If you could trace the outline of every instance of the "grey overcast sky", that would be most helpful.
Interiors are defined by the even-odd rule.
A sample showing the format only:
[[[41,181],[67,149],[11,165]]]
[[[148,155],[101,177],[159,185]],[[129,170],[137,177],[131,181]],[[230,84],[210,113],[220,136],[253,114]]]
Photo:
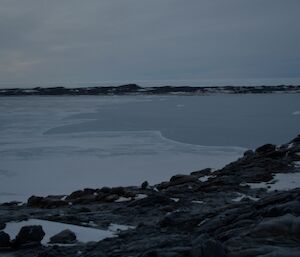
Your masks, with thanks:
[[[199,79],[284,78],[300,77],[300,0],[85,0],[0,0],[0,83],[32,83],[118,81]]]

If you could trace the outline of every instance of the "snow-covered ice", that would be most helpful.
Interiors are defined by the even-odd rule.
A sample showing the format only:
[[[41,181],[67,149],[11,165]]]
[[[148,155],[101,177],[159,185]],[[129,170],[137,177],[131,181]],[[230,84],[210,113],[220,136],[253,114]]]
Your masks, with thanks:
[[[284,123],[284,131],[279,125],[273,126],[279,120],[277,116],[273,119],[271,114],[285,115],[295,110],[299,110],[299,101],[293,96],[234,96],[227,95],[211,97],[157,96],[113,96],[101,97],[97,96],[63,97],[2,97],[0,103],[0,202],[15,200],[25,201],[30,195],[66,194],[85,187],[139,185],[146,180],[152,185],[167,180],[175,174],[184,174],[207,167],[218,169],[241,156],[246,149],[235,145],[244,145],[243,140],[265,142],[265,136],[270,134],[269,126],[279,128],[280,135],[294,133],[293,131],[299,128],[299,120],[289,115]],[[288,97],[289,106],[265,105],[266,103],[283,97]],[[248,124],[264,124],[267,134],[263,133],[260,139],[257,135],[261,128],[253,128]],[[253,97],[257,100],[254,105],[264,112],[261,116],[254,115],[257,111],[253,107]],[[249,127],[252,138],[238,133],[247,131]],[[237,122],[248,125],[235,131]],[[237,104],[243,111],[235,112]],[[237,136],[234,140],[225,133]],[[184,108],[176,108],[176,105],[184,105]],[[223,107],[215,106],[216,101]],[[252,121],[244,122],[240,119],[246,119]],[[211,146],[220,144],[224,146]]]

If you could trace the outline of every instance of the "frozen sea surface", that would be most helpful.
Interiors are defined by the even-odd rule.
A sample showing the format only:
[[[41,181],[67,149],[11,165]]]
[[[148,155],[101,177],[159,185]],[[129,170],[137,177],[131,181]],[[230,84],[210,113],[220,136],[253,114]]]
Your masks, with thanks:
[[[31,195],[64,194],[85,187],[91,187],[129,185],[138,185],[146,179],[152,184],[164,180],[177,173],[186,173],[206,167],[219,168],[241,156],[246,148],[252,148],[267,142],[283,143],[299,133],[300,116],[291,114],[300,108],[299,95],[216,95],[214,96],[123,96],[99,97],[93,96],[71,97],[12,97],[0,98],[0,202],[12,200],[24,200]]]

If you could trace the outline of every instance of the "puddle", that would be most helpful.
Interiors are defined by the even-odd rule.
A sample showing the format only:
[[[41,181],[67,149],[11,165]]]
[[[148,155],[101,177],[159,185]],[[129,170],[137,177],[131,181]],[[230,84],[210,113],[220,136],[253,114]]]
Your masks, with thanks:
[[[52,236],[66,229],[73,231],[76,235],[79,242],[85,243],[93,241],[96,242],[102,240],[106,238],[114,237],[118,231],[131,229],[135,227],[129,226],[113,224],[109,226],[108,230],[104,230],[93,228],[67,224],[63,223],[36,219],[30,219],[26,221],[16,222],[11,222],[6,224],[5,232],[9,234],[13,240],[23,226],[36,225],[41,225],[46,233],[42,241],[42,244],[47,244]]]

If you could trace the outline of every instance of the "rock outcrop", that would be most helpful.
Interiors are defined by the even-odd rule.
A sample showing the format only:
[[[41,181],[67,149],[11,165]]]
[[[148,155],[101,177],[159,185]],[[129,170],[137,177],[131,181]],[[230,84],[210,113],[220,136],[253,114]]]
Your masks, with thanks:
[[[28,257],[37,256],[41,257],[62,256],[69,257],[78,255],[88,257],[98,256],[115,257],[127,256],[142,257],[238,257],[242,256],[249,257],[261,256],[268,257],[298,257],[300,250],[300,165],[300,135],[288,143],[280,146],[267,144],[256,149],[245,152],[244,156],[220,169],[213,172],[209,169],[174,175],[170,180],[152,186],[144,182],[143,186],[85,189],[76,191],[67,196],[30,197],[25,206],[0,206],[1,221],[6,222],[21,220],[25,218],[43,219],[88,227],[107,229],[112,224],[132,225],[132,229],[118,232],[118,236],[84,244],[76,244],[71,247],[47,246],[40,248],[17,250],[16,256]],[[41,227],[24,227],[14,241],[22,244],[41,241],[44,233]],[[69,231],[64,231],[50,239],[50,243],[66,243],[75,242],[77,236]],[[279,182],[273,179],[278,175],[295,178],[283,189],[271,189]],[[0,244],[10,244],[6,234],[0,234]]]

